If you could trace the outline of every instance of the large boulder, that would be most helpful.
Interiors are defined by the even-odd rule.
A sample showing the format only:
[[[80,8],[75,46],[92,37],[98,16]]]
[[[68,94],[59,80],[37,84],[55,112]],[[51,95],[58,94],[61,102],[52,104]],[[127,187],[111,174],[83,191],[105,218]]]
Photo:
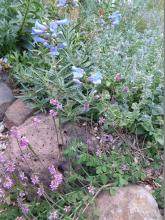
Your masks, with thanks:
[[[111,195],[107,192],[102,192],[96,199],[95,207],[90,208],[88,211],[88,215],[87,220],[141,220],[162,220],[162,218],[159,211],[158,206],[155,200],[151,194],[144,188],[140,186],[132,185],[128,186],[119,188],[114,196],[109,196]],[[98,219],[96,216],[96,212],[99,216]]]
[[[14,97],[11,90],[4,82],[0,82],[0,121],[2,121],[4,116],[4,114],[9,105],[13,102],[15,98]]]
[[[13,126],[18,126],[22,124],[34,111],[35,110],[31,108],[21,100],[19,99],[18,99],[11,104],[13,105],[10,105],[5,113],[4,121],[5,127],[9,129]]]

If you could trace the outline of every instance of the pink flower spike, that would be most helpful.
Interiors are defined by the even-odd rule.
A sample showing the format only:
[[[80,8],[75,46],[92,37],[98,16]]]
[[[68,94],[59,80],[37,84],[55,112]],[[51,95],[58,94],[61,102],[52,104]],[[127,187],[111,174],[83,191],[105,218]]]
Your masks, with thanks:
[[[50,165],[48,168],[50,174],[54,175],[55,173],[56,175],[56,170],[54,166],[55,165]]]
[[[94,195],[96,190],[95,191],[95,187],[91,186],[88,187],[88,192],[93,195]]]
[[[28,139],[24,136],[22,136],[19,143],[21,148],[24,149],[26,149],[28,147],[29,143]]]
[[[50,110],[49,113],[49,115],[53,116],[51,117],[56,117],[58,113],[53,110]]]
[[[62,183],[63,179],[63,176],[62,175],[58,170],[55,175],[54,174],[53,179],[50,184],[50,187],[52,191],[56,191],[61,183]]]
[[[50,220],[54,220],[58,219],[58,215],[57,211],[52,211],[54,212],[51,212],[48,218]]]
[[[12,127],[10,131],[10,134],[11,136],[17,138],[15,139],[20,139],[21,135],[21,134],[17,127]]]
[[[121,81],[122,79],[122,77],[120,73],[117,73],[115,77],[115,81]]]
[[[39,184],[39,177],[37,175],[33,175],[31,178],[32,184],[35,185]]]
[[[51,104],[55,106],[58,104],[58,100],[54,99],[51,99],[50,101],[50,105]]]

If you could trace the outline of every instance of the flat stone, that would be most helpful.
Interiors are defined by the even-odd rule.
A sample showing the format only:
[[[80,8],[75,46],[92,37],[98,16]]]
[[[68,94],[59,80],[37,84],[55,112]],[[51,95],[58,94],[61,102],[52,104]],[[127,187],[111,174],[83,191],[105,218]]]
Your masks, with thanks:
[[[134,185],[130,186],[124,187],[119,188],[114,196],[110,196],[110,193],[103,191],[96,199],[96,205],[88,210],[88,215],[87,220],[141,220],[162,220],[162,218],[159,211],[158,206],[155,200],[151,194],[143,187]],[[97,219],[96,215],[96,211],[99,216]]]
[[[15,99],[10,88],[4,83],[2,82],[0,82],[0,121],[2,121],[7,108],[9,107],[9,106],[14,100]]]
[[[4,123],[6,128],[9,129],[13,126],[18,126],[24,123],[25,120],[30,116],[31,116],[34,111],[35,110],[31,108],[21,100],[19,99],[18,99],[15,101],[8,107],[6,113],[5,111]]]

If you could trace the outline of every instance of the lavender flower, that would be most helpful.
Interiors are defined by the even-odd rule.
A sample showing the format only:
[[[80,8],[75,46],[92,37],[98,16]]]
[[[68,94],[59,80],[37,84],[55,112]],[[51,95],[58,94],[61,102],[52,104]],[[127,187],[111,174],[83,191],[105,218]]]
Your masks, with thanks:
[[[57,36],[57,30],[58,26],[59,25],[55,22],[57,21],[51,21],[49,25],[50,31],[54,33],[55,35],[56,33],[56,35],[53,36]]]
[[[96,151],[96,155],[97,157],[101,157],[102,155],[102,153],[100,149],[97,149]]]
[[[55,171],[57,172],[53,175],[53,179],[51,180],[50,187],[52,191],[56,191],[59,186],[62,182],[63,181],[63,177],[61,173],[59,171]]]
[[[10,161],[6,164],[5,163],[6,172],[11,173],[13,173],[14,172],[16,168],[14,163]]]
[[[63,49],[67,47],[67,44],[65,43],[59,43],[57,46],[58,49]]]
[[[29,143],[28,139],[24,136],[22,136],[19,142],[20,146],[22,149],[26,149],[28,147]]]
[[[48,218],[50,220],[54,220],[58,219],[58,215],[59,216],[57,212],[58,211],[55,211],[51,212]]]
[[[5,161],[4,153],[1,152],[0,155],[0,163],[3,163],[1,164],[5,163],[6,159]]]
[[[71,211],[71,207],[69,206],[65,206],[64,208],[64,212],[67,213],[69,213]]]
[[[116,82],[117,81],[121,81],[122,79],[122,77],[120,73],[117,73],[115,77]]]
[[[57,105],[58,101],[57,99],[50,99],[50,104],[51,104],[55,106]]]
[[[50,48],[50,46],[47,40],[43,38],[36,36],[34,36],[33,39],[34,39],[34,43],[42,43],[46,48]]]
[[[27,180],[28,179],[25,175],[24,172],[20,172],[19,175],[20,179],[23,181]]]
[[[48,168],[50,174],[54,175],[55,173],[56,175],[56,170],[54,166],[55,165],[50,165]]]
[[[81,68],[77,68],[79,67],[72,66],[72,71],[74,80],[75,79],[79,79],[83,77],[85,73],[85,71]]]
[[[113,26],[115,26],[119,24],[122,16],[121,15],[119,11],[115,11],[117,12],[113,12],[111,16],[109,16],[109,18],[111,21]]]
[[[39,187],[37,193],[41,198],[42,194],[43,196],[45,192],[43,187]]]
[[[47,29],[47,26],[43,25],[37,21],[36,20],[35,25],[36,26],[32,27],[32,35],[39,35],[45,33]]]
[[[33,175],[31,178],[32,184],[35,185],[39,184],[39,177],[37,175]]]
[[[96,85],[101,84],[101,80],[103,79],[102,74],[99,72],[95,72],[97,73],[93,73],[89,78],[89,81]]]
[[[22,206],[20,207],[23,214],[28,214],[29,210],[30,209],[26,206],[24,205],[20,205]]]
[[[3,187],[7,189],[9,189],[13,186],[13,182],[11,178],[8,176],[5,178],[4,184],[3,182]]]

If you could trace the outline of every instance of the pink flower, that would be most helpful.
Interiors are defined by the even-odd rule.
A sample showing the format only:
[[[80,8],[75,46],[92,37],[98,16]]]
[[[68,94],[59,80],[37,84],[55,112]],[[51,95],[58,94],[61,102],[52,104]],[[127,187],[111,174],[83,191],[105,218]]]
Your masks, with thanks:
[[[51,117],[56,117],[58,113],[53,110],[50,110],[49,113],[49,115],[53,116]]]
[[[69,213],[71,211],[71,207],[69,206],[65,206],[64,208],[64,212]]]
[[[83,106],[83,110],[84,112],[88,112],[90,110],[89,106],[90,106],[88,102],[85,102]]]
[[[20,146],[22,149],[26,149],[28,147],[29,143],[28,139],[24,136],[22,136],[19,142]]]
[[[11,178],[8,176],[5,178],[4,184],[3,182],[3,187],[7,189],[9,189],[13,186],[13,182]]]
[[[128,91],[129,93],[129,89],[128,86],[124,86],[126,87],[123,87],[123,92],[127,93]]]
[[[59,102],[58,102],[56,106],[56,107],[58,110],[62,110],[63,108],[62,104]]]
[[[39,184],[39,177],[37,175],[33,175],[31,178],[32,184],[34,185]]]
[[[117,73],[115,77],[115,81],[121,81],[122,79],[122,77],[120,73]]]
[[[21,137],[21,134],[17,127],[12,127],[10,131],[10,135],[18,139]]]
[[[88,187],[88,192],[93,195],[95,194],[95,187],[91,186]]]
[[[58,218],[58,214],[57,211],[52,211],[54,212],[51,212],[48,218],[50,220],[56,220]]]
[[[42,194],[43,196],[45,192],[43,187],[39,187],[37,193],[41,198]]]
[[[55,99],[51,99],[50,101],[50,105],[51,104],[55,106],[56,106],[58,102],[59,101]]]
[[[18,217],[14,220],[26,220],[22,217]]]
[[[6,171],[10,173],[13,173],[14,172],[16,168],[14,163],[10,161],[6,164],[5,165]]]
[[[30,209],[26,206],[24,205],[20,205],[22,206],[20,207],[23,214],[28,214],[29,210]]]
[[[56,191],[61,183],[62,183],[63,179],[63,178],[62,174],[58,171],[57,170],[55,175],[53,175],[53,179],[51,180],[50,187],[52,191]]]
[[[6,161],[4,157],[4,153],[0,153],[0,163],[4,163]]]

